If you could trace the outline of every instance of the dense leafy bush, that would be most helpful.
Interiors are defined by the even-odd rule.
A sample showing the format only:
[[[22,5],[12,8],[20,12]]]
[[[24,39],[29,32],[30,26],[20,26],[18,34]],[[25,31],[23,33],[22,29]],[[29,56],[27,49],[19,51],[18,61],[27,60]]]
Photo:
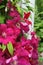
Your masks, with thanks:
[[[36,0],[36,4],[35,17],[35,30],[37,34],[40,38],[40,42],[38,50],[40,54],[41,53],[43,52],[43,0],[38,1],[40,0]],[[39,57],[39,58],[42,62],[43,58],[42,57]]]

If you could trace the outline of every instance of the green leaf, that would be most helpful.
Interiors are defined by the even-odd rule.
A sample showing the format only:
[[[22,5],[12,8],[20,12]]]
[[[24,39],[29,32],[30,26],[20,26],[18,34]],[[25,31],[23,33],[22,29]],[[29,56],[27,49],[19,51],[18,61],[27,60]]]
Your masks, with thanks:
[[[0,8],[1,9],[5,7],[4,5],[1,5]]]
[[[43,57],[39,57],[39,61],[43,62],[41,61],[43,61]]]
[[[42,42],[38,45],[41,47],[43,47],[43,42]]]
[[[12,0],[12,4],[14,5],[21,1],[22,0]]]
[[[43,52],[43,47],[39,47],[38,50],[39,52]]]
[[[40,29],[41,32],[43,32],[43,29]]]
[[[2,46],[2,51],[5,51],[6,47],[3,43]]]
[[[13,46],[11,42],[10,41],[7,45],[7,48],[10,54],[13,55],[13,50],[14,52]]]
[[[27,7],[29,11],[33,11],[33,8],[29,6],[25,6]]]
[[[1,15],[0,16],[0,23],[4,23],[4,21],[5,17]]]
[[[0,44],[0,50],[2,48]]]
[[[16,5],[17,9],[20,14],[23,14],[23,11],[21,7],[17,4]]]

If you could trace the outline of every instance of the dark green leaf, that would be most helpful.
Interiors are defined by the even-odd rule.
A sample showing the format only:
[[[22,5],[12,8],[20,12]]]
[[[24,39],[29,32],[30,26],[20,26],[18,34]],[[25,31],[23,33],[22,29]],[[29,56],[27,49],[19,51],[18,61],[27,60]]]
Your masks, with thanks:
[[[0,23],[4,23],[4,21],[5,17],[1,15],[0,16]]]
[[[0,8],[1,9],[5,7],[4,5],[1,5]]]

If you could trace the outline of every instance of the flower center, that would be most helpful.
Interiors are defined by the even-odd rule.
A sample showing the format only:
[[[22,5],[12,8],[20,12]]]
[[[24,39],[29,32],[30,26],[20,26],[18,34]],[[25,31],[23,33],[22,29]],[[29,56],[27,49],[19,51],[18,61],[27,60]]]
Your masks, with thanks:
[[[6,33],[4,31],[2,34],[2,37],[6,38]]]

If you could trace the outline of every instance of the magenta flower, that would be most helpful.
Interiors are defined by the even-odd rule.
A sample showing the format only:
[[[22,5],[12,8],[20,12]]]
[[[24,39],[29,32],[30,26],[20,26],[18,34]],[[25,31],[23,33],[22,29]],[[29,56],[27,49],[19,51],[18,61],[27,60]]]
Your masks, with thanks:
[[[29,45],[31,44],[31,40],[27,40],[24,36],[21,38],[21,42],[22,46]]]
[[[0,5],[2,2],[2,0],[0,0]]]
[[[23,48],[19,48],[16,52],[17,56],[20,57],[24,57],[29,55],[28,51]]]
[[[27,44],[24,46],[21,45],[20,47],[16,48],[17,49],[15,53],[18,57],[26,57],[27,55],[28,58],[32,56],[32,53],[33,49],[30,45],[29,47]]]
[[[20,16],[19,12],[15,9],[14,9],[10,11],[9,10],[9,14],[8,12],[9,16],[14,17],[19,17],[17,16],[21,17]]]
[[[33,59],[37,60],[38,58],[38,51],[37,50],[33,50],[32,57]]]
[[[18,65],[31,65],[29,61],[29,58],[28,60],[25,58],[21,57],[18,61]]]
[[[9,0],[6,5],[9,9],[12,7],[10,0]]]
[[[28,20],[29,16],[30,16],[31,12],[25,13],[24,11],[24,18],[23,18],[25,22],[29,25],[32,25],[32,22]]]
[[[26,13],[25,11],[24,13],[24,19],[28,19],[29,15],[30,17],[31,12]]]
[[[31,42],[33,43],[31,43],[35,49],[36,48],[38,47],[39,39],[36,35],[35,32],[32,32],[32,37]]]
[[[5,58],[1,57],[0,58],[0,65],[6,65]]]
[[[17,38],[19,36],[21,32],[20,28],[19,28],[15,26],[13,30],[14,30],[14,34]]]
[[[15,38],[14,34],[14,30],[11,28],[7,28],[7,25],[5,24],[0,24],[0,43],[7,44],[9,42],[14,43],[14,36]]]
[[[9,19],[5,21],[7,22],[6,23],[8,27],[10,27],[14,28],[14,21]]]
[[[24,35],[24,33],[25,33],[29,32],[30,28],[29,29],[29,25],[32,25],[32,22],[28,19],[31,13],[30,12],[24,13],[23,19],[22,17],[21,17],[19,12],[17,10],[15,5],[12,4],[14,3],[10,1],[10,0],[8,0],[6,4],[6,6],[8,10],[9,11],[5,13],[7,13],[9,17],[8,18],[10,17],[12,19],[7,19],[6,17],[5,21],[6,19],[6,23],[2,24],[0,24],[0,65],[37,65],[38,63],[37,59],[38,61],[38,51],[37,51],[39,40],[34,31],[33,33],[32,31],[31,36],[31,40],[26,38]],[[4,46],[3,48],[3,44],[6,45],[6,48],[3,52]],[[7,45],[10,41],[12,45],[9,44],[9,45]],[[2,0],[0,0],[0,5],[2,2]],[[13,55],[10,54],[13,52]],[[10,47],[8,46],[10,45]]]
[[[20,23],[21,30],[25,30],[23,31],[27,33],[29,30],[28,24],[23,22]]]

